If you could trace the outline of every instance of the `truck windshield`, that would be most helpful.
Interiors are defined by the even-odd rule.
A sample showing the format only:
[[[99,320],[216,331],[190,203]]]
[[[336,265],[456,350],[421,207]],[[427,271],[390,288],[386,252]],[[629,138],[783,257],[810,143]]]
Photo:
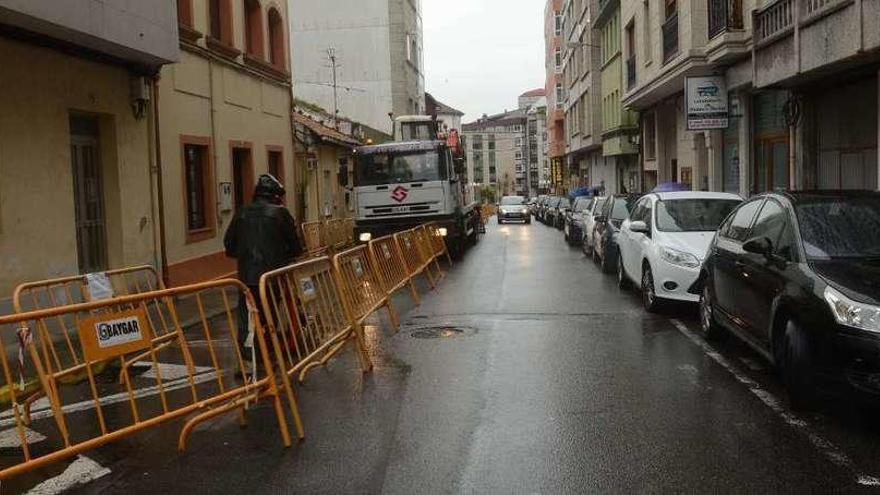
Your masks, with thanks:
[[[444,180],[446,175],[441,153],[436,151],[426,152],[422,151],[407,153],[381,153],[362,155],[357,158],[357,185],[362,186]]]

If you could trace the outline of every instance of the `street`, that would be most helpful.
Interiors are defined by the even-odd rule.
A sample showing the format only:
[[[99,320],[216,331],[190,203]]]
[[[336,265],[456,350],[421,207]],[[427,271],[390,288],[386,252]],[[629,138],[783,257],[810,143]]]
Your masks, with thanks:
[[[414,309],[405,295],[395,298],[405,326],[395,335],[386,321],[373,320],[367,334],[376,369],[363,376],[350,349],[313,374],[298,393],[307,435],[305,441],[285,451],[278,437],[271,409],[266,401],[250,411],[248,428],[240,429],[233,414],[196,429],[185,454],[176,453],[178,421],[87,453],[102,469],[94,481],[80,486],[73,493],[561,493],[645,491],[726,491],[749,492],[855,491],[879,485],[880,465],[872,409],[843,397],[827,399],[818,412],[803,416],[789,410],[779,379],[759,357],[732,338],[713,346],[698,338],[693,308],[673,308],[656,317],[642,311],[636,292],[623,292],[577,249],[568,247],[557,230],[541,225],[495,225],[493,220],[481,242],[451,269],[433,293],[422,287],[423,305]],[[4,493],[24,491],[70,467],[71,460],[4,482]]]

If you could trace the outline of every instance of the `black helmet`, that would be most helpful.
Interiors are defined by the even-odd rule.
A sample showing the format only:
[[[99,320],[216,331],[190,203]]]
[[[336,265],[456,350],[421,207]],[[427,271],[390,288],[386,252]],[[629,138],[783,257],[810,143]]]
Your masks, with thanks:
[[[269,197],[284,196],[286,192],[284,187],[272,174],[262,174],[258,179],[254,194],[256,196],[267,196]]]

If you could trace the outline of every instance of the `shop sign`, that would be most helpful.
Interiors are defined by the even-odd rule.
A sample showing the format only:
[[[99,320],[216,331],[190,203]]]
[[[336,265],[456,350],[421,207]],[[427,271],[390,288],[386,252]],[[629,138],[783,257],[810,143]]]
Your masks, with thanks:
[[[726,84],[723,76],[702,76],[698,77],[687,77],[685,83],[687,130],[727,129],[729,123],[728,98]]]

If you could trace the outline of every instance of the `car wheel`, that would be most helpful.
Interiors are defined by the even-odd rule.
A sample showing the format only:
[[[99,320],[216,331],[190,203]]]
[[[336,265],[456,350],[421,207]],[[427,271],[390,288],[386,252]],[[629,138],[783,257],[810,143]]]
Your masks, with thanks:
[[[659,311],[661,305],[661,301],[656,295],[653,276],[651,269],[649,265],[645,265],[642,276],[642,299],[645,310],[651,313],[655,313]]]
[[[629,281],[625,272],[624,266],[621,254],[618,254],[617,261],[617,281],[619,289],[627,289],[630,285]]]
[[[530,219],[525,220],[525,224],[528,225],[532,224],[531,223],[531,219],[529,218]]]
[[[809,342],[805,333],[795,321],[787,321],[784,337],[784,356],[782,370],[783,378],[790,400],[792,408],[798,410],[811,409],[815,404],[815,376]]]
[[[701,328],[704,336],[707,340],[718,340],[723,334],[723,330],[717,323],[715,319],[714,312],[713,300],[711,296],[710,287],[708,283],[704,286],[699,303],[699,308]]]
[[[599,264],[600,262],[600,258],[598,252],[595,248],[595,245],[592,249],[592,259],[594,263]]]

